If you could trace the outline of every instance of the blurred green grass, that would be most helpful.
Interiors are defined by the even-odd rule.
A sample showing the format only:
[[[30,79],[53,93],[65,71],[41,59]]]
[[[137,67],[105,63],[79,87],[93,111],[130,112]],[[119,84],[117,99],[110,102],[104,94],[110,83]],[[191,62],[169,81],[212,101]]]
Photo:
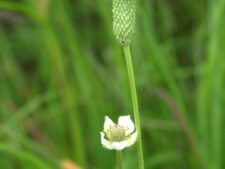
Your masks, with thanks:
[[[0,0],[0,169],[50,169],[61,168],[60,163],[65,159],[72,160],[76,164],[88,169],[101,169],[116,168],[115,153],[102,148],[99,133],[102,129],[104,117],[106,114],[116,120],[120,114],[132,114],[125,62],[121,48],[113,35],[112,30],[111,1],[105,0],[81,1],[57,0]],[[225,155],[225,140],[223,132],[225,121],[223,106],[225,102],[224,92],[225,80],[225,43],[224,0],[199,0],[195,2],[184,0],[171,1],[167,0],[139,0],[137,4],[137,28],[131,44],[139,98],[143,136],[143,143],[146,169],[225,169],[225,163],[223,159]],[[124,151],[124,161],[126,169],[136,169],[136,159],[135,146]]]

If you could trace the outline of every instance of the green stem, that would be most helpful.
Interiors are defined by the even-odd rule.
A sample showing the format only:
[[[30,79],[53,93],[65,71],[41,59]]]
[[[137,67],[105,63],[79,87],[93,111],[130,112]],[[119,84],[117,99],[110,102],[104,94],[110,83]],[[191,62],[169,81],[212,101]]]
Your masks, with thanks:
[[[122,151],[116,151],[117,159],[117,163],[118,167],[116,168],[120,169],[123,169],[122,160]]]
[[[127,70],[128,74],[130,88],[132,100],[133,108],[134,117],[135,121],[135,126],[138,134],[137,143],[138,157],[139,165],[139,169],[144,169],[144,162],[142,146],[141,133],[140,122],[139,111],[137,95],[136,88],[134,73],[132,62],[132,58],[131,56],[130,49],[129,45],[124,45],[123,48],[125,56],[127,66]]]

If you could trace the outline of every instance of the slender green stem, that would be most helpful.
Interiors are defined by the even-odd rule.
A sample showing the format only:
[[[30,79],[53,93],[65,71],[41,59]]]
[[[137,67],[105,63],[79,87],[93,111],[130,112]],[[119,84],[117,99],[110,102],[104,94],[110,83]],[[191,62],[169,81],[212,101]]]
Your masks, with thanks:
[[[135,121],[135,126],[138,134],[137,143],[138,157],[139,165],[139,169],[144,169],[144,162],[142,146],[141,133],[140,122],[139,111],[137,95],[136,88],[134,73],[132,62],[132,58],[131,56],[130,49],[129,45],[124,45],[123,48],[125,56],[127,67],[128,74],[129,80],[130,89],[131,93],[133,108],[134,117]]]
[[[118,167],[116,168],[120,169],[123,169],[122,160],[122,151],[116,151],[117,157],[117,163]]]

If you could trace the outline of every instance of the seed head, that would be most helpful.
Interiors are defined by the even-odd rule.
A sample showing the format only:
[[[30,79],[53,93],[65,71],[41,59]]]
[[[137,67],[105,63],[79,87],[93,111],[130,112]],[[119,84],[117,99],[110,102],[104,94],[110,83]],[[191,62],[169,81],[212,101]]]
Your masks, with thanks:
[[[135,28],[135,22],[136,4],[135,0],[112,0],[113,2],[113,7],[112,11],[113,15],[113,31],[116,37],[122,45],[129,44],[131,40],[131,37],[134,32]]]

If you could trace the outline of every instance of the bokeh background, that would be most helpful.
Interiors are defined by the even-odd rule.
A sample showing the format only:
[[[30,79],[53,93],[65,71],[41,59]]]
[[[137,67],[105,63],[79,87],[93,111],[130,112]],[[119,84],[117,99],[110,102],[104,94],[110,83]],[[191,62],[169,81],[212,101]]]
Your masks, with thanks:
[[[116,169],[116,163],[115,152],[104,149],[100,143],[100,132],[103,126],[104,116],[109,115],[115,122],[119,115],[132,114],[132,108],[126,69],[122,49],[116,40],[112,32],[111,0],[0,0],[0,169]],[[225,138],[224,134],[225,120],[224,110],[225,100],[225,24],[224,20],[225,12],[225,0],[137,0],[137,17],[136,32],[133,37],[131,45],[141,114],[144,153],[146,169],[225,169]],[[123,152],[125,169],[137,169],[136,145]]]

